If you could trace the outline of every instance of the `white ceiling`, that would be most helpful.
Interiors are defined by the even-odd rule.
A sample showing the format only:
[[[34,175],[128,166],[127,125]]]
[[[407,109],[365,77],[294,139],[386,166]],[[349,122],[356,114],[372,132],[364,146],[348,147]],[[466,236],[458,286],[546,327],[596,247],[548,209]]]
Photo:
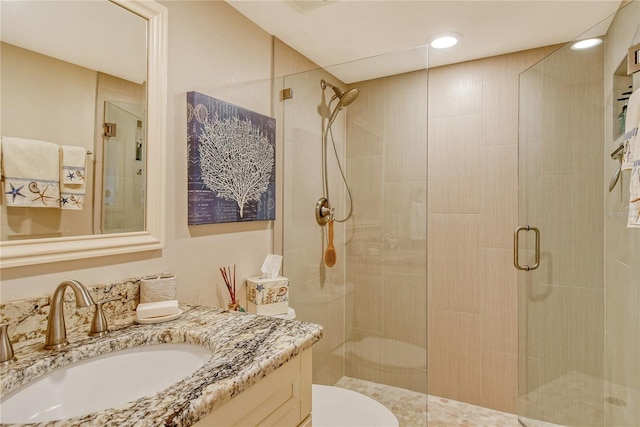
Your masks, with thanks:
[[[146,45],[147,29],[146,20],[122,7],[108,1],[48,1],[17,1],[1,0],[0,5],[0,41],[97,71],[139,83],[146,81],[147,73]]]
[[[400,0],[373,1],[361,0],[259,0],[226,0],[229,4],[258,25],[322,67],[327,68],[345,83],[349,83],[389,75],[566,42],[582,37],[589,30],[589,35],[604,35],[621,0],[598,0],[594,1],[574,0],[563,1],[541,0],[526,1],[520,0],[487,1],[421,0],[408,1]],[[427,49],[425,45],[430,38],[441,32],[457,32],[463,35],[461,43],[446,51]],[[300,12],[301,6],[308,8]]]

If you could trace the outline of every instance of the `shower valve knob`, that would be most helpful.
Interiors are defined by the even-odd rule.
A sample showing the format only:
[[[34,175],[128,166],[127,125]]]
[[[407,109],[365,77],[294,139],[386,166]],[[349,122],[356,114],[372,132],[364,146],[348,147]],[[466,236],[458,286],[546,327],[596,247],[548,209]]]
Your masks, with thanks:
[[[316,215],[316,219],[319,225],[326,225],[329,219],[333,217],[333,209],[329,207],[329,203],[326,198],[322,197],[317,202],[315,211]]]

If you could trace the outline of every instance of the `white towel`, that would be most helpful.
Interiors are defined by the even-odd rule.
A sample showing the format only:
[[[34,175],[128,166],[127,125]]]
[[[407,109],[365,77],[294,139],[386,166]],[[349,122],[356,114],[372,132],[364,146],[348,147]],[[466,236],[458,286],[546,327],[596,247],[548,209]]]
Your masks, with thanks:
[[[5,175],[5,181],[4,190],[7,207],[37,207],[58,208],[60,196],[59,187],[60,147],[56,144],[50,142],[12,137],[2,136],[2,153],[3,171]]]
[[[61,209],[83,210],[86,188],[86,180],[85,176],[86,170],[86,158],[87,154],[86,149],[82,147],[62,145],[62,151],[60,193],[61,193],[60,202]]]
[[[62,184],[72,184],[76,185],[85,183],[85,175],[87,151],[82,147],[75,146],[61,145],[62,151]]]
[[[67,188],[70,186],[65,186],[60,193],[60,208],[68,210],[83,210],[85,198],[85,194],[84,185],[82,190],[77,191]]]
[[[635,160],[640,160],[640,144],[638,141],[638,129],[640,122],[640,89],[636,89],[629,98],[625,122],[625,130],[624,145],[622,161],[622,170],[631,170],[634,164]]]

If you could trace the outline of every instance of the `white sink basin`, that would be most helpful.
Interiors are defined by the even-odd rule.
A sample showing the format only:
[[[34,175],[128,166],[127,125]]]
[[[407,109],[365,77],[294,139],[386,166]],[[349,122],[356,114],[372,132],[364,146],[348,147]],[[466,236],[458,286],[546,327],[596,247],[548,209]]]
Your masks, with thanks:
[[[18,389],[0,401],[0,423],[27,423],[44,422],[81,416],[109,408],[118,408],[129,402],[165,389],[188,376],[204,365],[211,357],[213,353],[205,347],[189,344],[158,344],[131,348],[88,359],[53,371]]]

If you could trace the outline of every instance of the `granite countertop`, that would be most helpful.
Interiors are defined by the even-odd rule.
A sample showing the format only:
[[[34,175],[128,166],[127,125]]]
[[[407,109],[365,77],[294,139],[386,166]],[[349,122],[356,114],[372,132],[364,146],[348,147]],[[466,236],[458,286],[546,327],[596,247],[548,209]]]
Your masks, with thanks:
[[[104,426],[189,426],[243,391],[322,338],[322,327],[316,324],[227,311],[200,306],[181,305],[183,316],[173,321],[148,325],[138,325],[133,316],[109,320],[111,332],[106,337],[92,338],[87,336],[88,325],[67,332],[70,345],[58,352],[42,350],[43,338],[26,343],[14,351],[18,360],[0,370],[0,394],[4,395],[55,369],[95,356],[136,346],[164,343],[187,343],[201,345],[213,351],[211,359],[196,372],[165,390],[133,401],[118,409],[109,409],[76,418],[37,424],[43,426],[95,425]]]

